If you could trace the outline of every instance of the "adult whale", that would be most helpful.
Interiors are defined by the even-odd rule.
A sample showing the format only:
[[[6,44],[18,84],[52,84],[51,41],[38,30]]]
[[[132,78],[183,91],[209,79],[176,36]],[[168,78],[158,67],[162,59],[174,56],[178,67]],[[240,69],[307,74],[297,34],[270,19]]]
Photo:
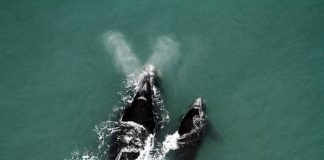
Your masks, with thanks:
[[[151,145],[156,128],[156,122],[153,111],[153,103],[152,99],[154,94],[153,87],[155,79],[156,73],[152,65],[147,65],[144,69],[140,76],[139,85],[136,94],[131,103],[126,106],[124,110],[115,133],[112,137],[111,140],[108,158],[116,160],[133,160],[137,159],[141,156],[143,157],[139,159],[144,159],[145,156],[146,147]]]
[[[202,141],[202,136],[203,136],[206,129],[207,123],[207,119],[205,113],[205,106],[204,102],[202,98],[197,98],[193,104],[190,107],[186,114],[183,116],[178,129],[178,132],[180,136],[178,140],[177,139],[177,143],[179,147],[176,151],[175,155],[177,160],[194,160],[198,151],[198,149]]]

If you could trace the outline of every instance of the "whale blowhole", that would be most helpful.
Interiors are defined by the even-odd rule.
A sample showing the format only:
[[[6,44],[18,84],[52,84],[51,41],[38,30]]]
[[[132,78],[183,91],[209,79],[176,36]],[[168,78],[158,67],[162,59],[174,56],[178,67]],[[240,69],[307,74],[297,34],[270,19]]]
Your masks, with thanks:
[[[152,76],[157,76],[157,71],[155,67],[153,66],[155,65],[150,64],[146,64],[145,66],[144,64],[143,71],[144,71],[151,75]]]

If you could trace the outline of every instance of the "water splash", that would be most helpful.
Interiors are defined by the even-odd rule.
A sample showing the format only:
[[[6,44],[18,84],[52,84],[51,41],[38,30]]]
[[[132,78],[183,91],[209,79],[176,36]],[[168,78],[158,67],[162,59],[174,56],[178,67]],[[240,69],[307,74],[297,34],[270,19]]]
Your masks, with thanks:
[[[169,151],[178,149],[179,148],[178,144],[178,140],[180,137],[179,133],[176,131],[175,133],[171,135],[167,135],[165,136],[165,140],[159,145],[163,145],[161,146],[157,146],[157,149],[156,147],[155,151],[151,157],[152,157],[151,160],[165,160],[166,158],[167,153],[169,153]]]
[[[139,82],[141,78],[141,74],[135,74],[135,73],[128,76],[121,84],[122,89],[117,93],[121,96],[120,101],[116,106],[114,106],[112,115],[109,121],[103,122],[98,125],[96,125],[94,131],[97,135],[98,139],[98,156],[101,160],[108,156],[108,151],[110,147],[109,140],[114,134],[119,132],[123,129],[127,128],[135,128],[136,130],[131,129],[127,131],[123,130],[123,133],[128,133],[133,137],[128,137],[124,135],[123,138],[126,138],[125,141],[129,140],[130,141],[134,141],[139,142],[140,140],[136,141],[139,136],[135,136],[143,133],[139,132],[141,128],[136,129],[133,124],[126,122],[121,122],[120,119],[122,113],[125,108],[126,104],[132,103],[131,102],[136,93]],[[154,110],[153,110],[155,118],[157,122],[157,127],[163,128],[166,123],[169,122],[169,116],[164,104],[160,91],[154,84],[153,86],[153,102]],[[138,160],[146,159],[151,160],[155,159],[152,151],[154,148],[155,139],[155,135],[149,135],[147,139],[145,140],[145,144],[140,144],[144,149],[140,151],[140,155],[138,158]],[[125,148],[122,152],[133,152],[135,148],[129,147],[131,148]],[[137,143],[131,143],[134,144],[139,144]],[[131,125],[134,127],[129,127]]]
[[[150,63],[156,66],[161,71],[168,65],[170,65],[175,62],[176,62],[179,56],[179,43],[176,41],[170,36],[160,36],[157,40],[153,48],[153,52],[149,59],[148,59],[147,63]]]
[[[86,149],[84,151],[80,151],[77,147],[71,154],[71,157],[67,159],[63,159],[66,160],[100,160],[96,154],[92,152],[91,152]]]
[[[176,150],[178,148],[178,144],[177,142],[180,137],[179,133],[177,132],[175,132],[175,133],[171,135],[167,135],[164,142],[163,141],[162,151],[163,155],[164,155],[170,151],[171,150]]]
[[[119,32],[109,31],[104,34],[104,42],[106,49],[114,58],[114,62],[117,69],[121,69],[124,74],[128,75],[140,70],[141,66],[141,62],[132,51],[131,46],[127,41],[123,34]],[[161,73],[165,67],[171,65],[176,62],[179,56],[179,43],[173,37],[168,35],[164,35],[157,38],[157,39],[153,47],[153,53],[148,59],[146,64],[150,63],[158,68]]]
[[[140,73],[141,65],[140,61],[133,52],[129,44],[120,32],[114,32],[110,31],[105,33],[103,37],[105,46],[107,50],[113,57],[116,68],[121,70],[127,77],[121,84],[121,90],[117,93],[121,97],[119,102],[113,107],[113,113],[109,115],[109,120],[96,125],[94,131],[97,135],[98,144],[97,149],[93,151],[87,150],[84,151],[76,150],[72,152],[70,158],[65,160],[102,160],[107,158],[109,147],[109,140],[115,133],[120,131],[121,121],[120,123],[120,118],[126,105],[130,103],[135,95],[137,90],[141,75]],[[159,69],[159,74],[161,74],[162,69],[167,65],[169,65],[177,60],[179,53],[179,43],[169,36],[160,36],[157,40],[153,48],[153,52],[147,62],[152,64]],[[151,135],[145,140],[144,149],[140,153],[139,160],[145,159],[152,160],[160,160],[164,159],[166,154],[171,150],[176,149],[177,135],[168,135],[162,145],[164,146],[156,148],[155,146],[155,135]],[[169,115],[159,90],[154,84],[153,87],[153,97],[154,113],[158,128],[163,128],[169,121]],[[130,138],[126,136],[126,140],[131,140]],[[130,125],[125,123],[124,123],[124,125]],[[129,151],[132,151],[131,147]]]
[[[114,61],[118,69],[121,68],[124,74],[128,75],[135,72],[135,71],[140,69],[141,65],[140,61],[138,59],[134,53],[132,51],[130,46],[123,35],[121,33],[117,32],[107,32],[104,36],[104,43],[106,48],[108,52],[114,56]]]

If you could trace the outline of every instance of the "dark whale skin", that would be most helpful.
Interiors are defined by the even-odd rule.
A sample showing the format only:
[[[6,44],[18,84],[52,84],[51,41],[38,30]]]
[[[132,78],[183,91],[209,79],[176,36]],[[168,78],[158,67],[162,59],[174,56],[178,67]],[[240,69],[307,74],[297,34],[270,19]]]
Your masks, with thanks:
[[[153,78],[150,74],[146,74],[143,79],[139,88],[132,102],[125,107],[123,114],[120,121],[121,123],[125,122],[129,122],[143,126],[139,129],[133,126],[120,126],[118,132],[113,135],[110,141],[111,146],[108,152],[109,154],[107,158],[110,160],[117,160],[115,159],[124,160],[134,160],[138,158],[140,154],[139,151],[122,152],[122,148],[126,148],[130,146],[135,147],[133,148],[143,149],[146,138],[151,134],[154,134],[156,125],[154,116],[153,111],[153,105],[152,98],[153,94],[152,85],[152,78]],[[140,145],[139,145],[131,140],[130,142],[126,142],[123,139],[126,135],[135,139],[137,138],[136,142],[140,142]],[[137,133],[131,133],[135,131]]]
[[[153,111],[152,96],[152,91],[151,84],[147,81],[149,80],[145,80],[144,82],[147,87],[146,91],[142,91],[137,93],[132,103],[128,106],[126,108],[122,117],[122,121],[132,121],[139,124],[143,125],[151,134],[154,132],[155,124]],[[146,100],[140,99],[141,96],[145,97]]]
[[[176,151],[175,154],[175,159],[178,160],[193,160],[195,159],[200,146],[202,142],[204,133],[205,133],[207,120],[204,114],[205,111],[203,102],[198,106],[194,103],[183,117],[180,123],[178,130],[180,137],[177,142],[179,147]]]

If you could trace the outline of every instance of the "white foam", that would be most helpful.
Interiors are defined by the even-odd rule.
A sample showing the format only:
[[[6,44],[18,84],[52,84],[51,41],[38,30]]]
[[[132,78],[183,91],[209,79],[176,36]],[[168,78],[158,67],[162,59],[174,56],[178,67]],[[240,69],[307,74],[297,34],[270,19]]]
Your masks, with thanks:
[[[154,147],[154,138],[155,136],[151,134],[150,134],[145,141],[145,145],[143,150],[140,151],[140,155],[139,156],[136,160],[147,160],[152,159],[150,154]]]
[[[139,73],[141,66],[140,61],[133,52],[130,45],[125,38],[120,32],[109,31],[105,33],[103,37],[105,46],[108,52],[113,56],[116,67],[122,71],[127,77],[121,84],[122,88],[118,93],[121,98],[119,103],[113,107],[113,113],[109,115],[109,120],[96,125],[94,130],[98,137],[98,150],[92,151],[87,150],[83,152],[78,151],[72,151],[70,160],[99,160],[103,157],[107,157],[107,151],[110,147],[108,141],[111,136],[115,133],[121,131],[120,125],[130,125],[140,132],[145,127],[132,122],[111,121],[121,116],[116,113],[122,113],[126,104],[131,103],[141,81],[141,73]],[[123,139],[127,142],[133,141],[136,146],[145,147],[141,151],[136,148],[123,148],[123,152],[140,152],[139,160],[162,160],[169,151],[177,148],[176,140],[178,135],[174,134],[172,135],[168,135],[163,143],[162,148],[158,148],[158,155],[152,152],[154,148],[154,135],[148,136],[144,144],[139,144],[144,142],[136,137],[126,135]],[[169,36],[159,36],[153,48],[153,52],[147,62],[155,66],[160,70],[178,58],[179,50],[179,43]],[[165,108],[163,99],[158,88],[153,85],[153,93],[154,113],[158,126],[162,128],[169,120],[168,112]]]
[[[77,148],[71,153],[71,157],[67,159],[64,160],[100,160],[98,156],[93,153],[86,150],[87,151],[81,151]]]
[[[180,137],[179,133],[177,132],[175,132],[175,133],[171,135],[167,135],[164,142],[163,141],[163,145],[162,149],[165,154],[169,152],[170,150],[174,150],[178,149],[178,145],[177,142]]]
[[[180,137],[179,133],[177,132],[175,132],[175,133],[171,135],[167,135],[163,143],[162,150],[162,155],[165,156],[170,150],[174,150],[178,149],[178,144],[177,142]]]
[[[156,149],[156,152],[150,157],[153,157],[149,160],[165,160],[166,158],[167,153],[169,153],[169,151],[178,149],[178,140],[180,137],[179,133],[177,132],[175,132],[175,133],[171,135],[167,135],[162,143],[162,146]]]
[[[131,102],[136,93],[136,88],[140,82],[140,74],[133,73],[129,75],[122,83],[122,88],[119,93],[121,97],[121,102],[115,106],[109,120],[96,125],[94,131],[97,135],[98,144],[97,149],[93,151],[87,150],[81,152],[78,150],[71,153],[71,158],[67,160],[97,160],[106,159],[103,157],[107,157],[110,146],[109,141],[110,137],[123,128],[130,126],[131,130],[127,130],[126,135],[123,137],[125,142],[127,143],[131,142],[137,146],[143,147],[144,149],[135,148],[133,147],[123,148],[121,152],[140,152],[140,157],[139,155],[138,160],[160,160],[164,159],[166,154],[171,150],[175,149],[176,143],[176,135],[168,135],[166,139],[161,148],[154,148],[155,146],[155,135],[149,135],[146,139],[144,144],[142,139],[130,135],[137,135],[136,132],[140,133],[145,129],[142,125],[132,122],[112,121],[113,117],[120,117],[117,113],[122,111],[125,105]],[[159,124],[161,128],[169,121],[169,116],[167,110],[165,109],[164,102],[160,94],[160,90],[153,84],[153,100],[155,107],[156,111],[154,112],[159,112],[161,114],[155,114],[158,126]],[[153,152],[156,149],[158,151]]]

